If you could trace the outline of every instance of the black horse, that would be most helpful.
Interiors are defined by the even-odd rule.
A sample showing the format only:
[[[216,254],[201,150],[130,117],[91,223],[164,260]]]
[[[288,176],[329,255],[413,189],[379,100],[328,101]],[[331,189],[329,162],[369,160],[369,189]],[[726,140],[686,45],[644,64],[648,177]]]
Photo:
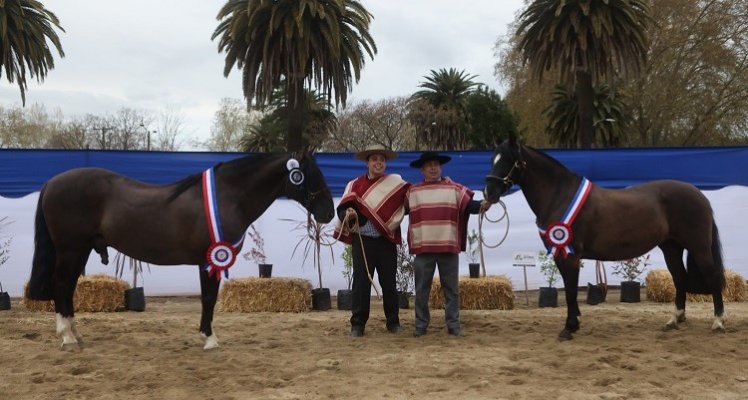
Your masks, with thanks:
[[[169,185],[152,185],[136,181],[104,169],[84,168],[69,170],[50,179],[41,190],[37,207],[35,229],[35,249],[27,296],[34,300],[54,300],[58,334],[62,336],[64,348],[77,349],[80,336],[75,328],[73,298],[76,285],[92,250],[100,254],[103,264],[108,262],[107,245],[133,258],[156,265],[192,264],[200,266],[202,312],[200,331],[205,339],[205,349],[218,347],[218,340],[212,328],[213,314],[219,288],[220,268],[209,271],[205,268],[208,251],[216,257],[214,265],[226,268],[231,249],[217,247],[216,231],[208,221],[208,197],[218,212],[218,238],[240,243],[248,226],[264,212],[277,197],[285,196],[300,203],[321,223],[329,222],[334,217],[334,206],[330,191],[312,154],[302,155],[298,160],[286,154],[261,154],[237,159],[213,166],[211,184],[207,184],[205,174],[196,174]],[[213,192],[204,188],[214,186]]]
[[[570,171],[556,160],[536,150],[509,139],[498,147],[492,159],[491,173],[486,177],[485,197],[494,204],[515,183],[519,185],[533,213],[546,246],[555,252],[555,260],[564,281],[567,309],[567,320],[558,338],[571,339],[572,333],[578,330],[580,313],[577,298],[580,259],[607,260],[619,260],[638,257],[657,246],[661,249],[676,289],[675,314],[665,325],[665,329],[672,329],[685,320],[686,292],[709,294],[713,297],[715,319],[712,330],[724,330],[724,309],[722,295],[725,279],[720,240],[709,201],[698,189],[689,184],[672,180],[661,180],[616,190],[607,189],[596,186]],[[687,250],[687,269],[683,261],[683,250]]]

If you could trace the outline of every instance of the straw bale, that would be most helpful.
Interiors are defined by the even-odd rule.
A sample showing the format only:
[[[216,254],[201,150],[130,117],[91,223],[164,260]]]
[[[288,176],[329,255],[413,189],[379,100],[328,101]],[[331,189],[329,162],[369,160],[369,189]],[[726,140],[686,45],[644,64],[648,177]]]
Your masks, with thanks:
[[[660,269],[661,270],[651,270],[648,274],[646,280],[646,292],[648,300],[663,302],[670,302],[674,301],[675,295],[675,289],[669,271]],[[726,284],[723,293],[723,300],[726,302],[735,302],[746,301],[748,298],[748,285],[743,277],[731,270],[726,270],[725,273]],[[697,294],[687,293],[687,301],[694,302],[712,302],[712,295]]]
[[[239,278],[229,280],[224,283],[219,294],[218,305],[218,310],[224,312],[302,312],[309,311],[311,307],[311,294],[312,286],[308,280],[296,278]]]
[[[125,281],[103,274],[90,275],[79,277],[73,300],[75,309],[75,312],[113,312],[124,308],[124,292],[129,286]],[[42,301],[30,300],[24,295],[22,302],[27,309],[31,311],[44,311],[49,312],[54,311],[54,305],[53,301]],[[28,289],[28,282],[23,290],[26,295]]]
[[[657,269],[653,270],[650,270],[645,279],[646,298],[651,301],[660,302],[672,302],[675,298],[675,289],[671,275],[669,271],[665,269]]]
[[[460,309],[467,310],[487,310],[491,309],[508,310],[514,309],[514,293],[511,281],[503,275],[478,278],[459,277]],[[430,307],[435,309],[444,307],[444,297],[439,279],[435,276],[429,296]]]

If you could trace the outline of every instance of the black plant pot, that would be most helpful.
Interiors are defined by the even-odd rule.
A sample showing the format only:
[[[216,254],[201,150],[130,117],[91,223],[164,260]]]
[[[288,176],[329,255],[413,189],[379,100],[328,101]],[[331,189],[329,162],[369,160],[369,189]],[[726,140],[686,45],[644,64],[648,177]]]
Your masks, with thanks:
[[[312,289],[312,309],[319,311],[328,311],[331,307],[331,301],[330,290],[327,288]]]
[[[398,296],[399,308],[402,309],[409,309],[409,302],[410,292],[398,291]]]
[[[558,292],[557,288],[553,287],[539,287],[539,297],[538,306],[542,308],[545,307],[558,307]]]
[[[145,310],[145,298],[144,291],[143,287],[134,287],[136,288],[126,289],[125,292],[125,307],[127,310],[140,312]]]
[[[259,277],[262,278],[270,278],[272,273],[272,264],[258,264],[259,272]]]
[[[636,281],[625,281],[621,283],[621,296],[620,301],[627,303],[633,303],[640,302],[640,292],[641,284]]]
[[[6,292],[0,292],[0,310],[10,310],[11,308],[10,295]]]
[[[337,310],[352,310],[352,290],[347,289],[343,290],[337,290]]]
[[[469,263],[469,274],[470,278],[479,278],[480,276],[480,264],[478,263]]]
[[[606,296],[605,290],[602,286],[595,284],[588,283],[587,290],[587,296],[586,303],[590,305],[596,305],[600,303],[605,302]]]

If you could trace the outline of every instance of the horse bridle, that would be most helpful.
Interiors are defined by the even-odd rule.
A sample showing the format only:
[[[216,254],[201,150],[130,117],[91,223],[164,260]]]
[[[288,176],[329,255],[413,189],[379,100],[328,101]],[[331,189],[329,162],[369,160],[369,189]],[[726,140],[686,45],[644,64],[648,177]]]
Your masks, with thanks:
[[[501,182],[505,184],[509,188],[514,184],[514,180],[512,178],[512,174],[516,168],[519,172],[524,168],[526,164],[523,160],[517,159],[512,166],[505,177],[501,177],[491,174],[486,175],[485,179],[489,180],[496,180]]]

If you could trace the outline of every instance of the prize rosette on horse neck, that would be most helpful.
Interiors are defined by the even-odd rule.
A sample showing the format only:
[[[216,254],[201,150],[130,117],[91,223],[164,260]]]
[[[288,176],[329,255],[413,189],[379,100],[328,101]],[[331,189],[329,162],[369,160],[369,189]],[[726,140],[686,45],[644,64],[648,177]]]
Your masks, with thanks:
[[[203,197],[206,219],[211,239],[211,244],[206,254],[207,263],[205,267],[209,274],[215,276],[216,280],[221,280],[221,272],[228,279],[228,270],[235,262],[238,254],[243,244],[244,235],[236,242],[232,244],[226,241],[222,240],[222,234],[219,211],[217,203],[213,167],[203,172]]]
[[[539,228],[541,238],[544,240],[548,249],[548,253],[555,257],[560,253],[565,257],[574,253],[573,247],[571,244],[573,237],[573,232],[572,225],[582,207],[586,201],[592,187],[592,183],[587,179],[583,177],[578,189],[572,200],[561,221],[553,222],[545,229]]]

